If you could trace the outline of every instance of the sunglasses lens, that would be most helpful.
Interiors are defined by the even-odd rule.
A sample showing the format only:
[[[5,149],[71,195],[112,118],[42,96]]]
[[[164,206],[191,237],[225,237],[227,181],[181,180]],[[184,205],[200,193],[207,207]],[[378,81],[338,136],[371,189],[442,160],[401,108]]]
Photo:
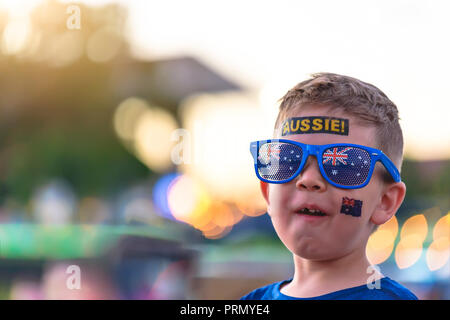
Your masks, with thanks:
[[[258,151],[257,164],[258,173],[264,179],[275,182],[286,180],[292,177],[300,166],[302,158],[302,149],[298,146],[287,143],[279,142],[273,142],[267,143],[261,145]]]
[[[332,181],[343,186],[358,186],[363,184],[367,179],[371,166],[371,159],[370,155],[366,150],[356,147],[339,146],[328,149],[322,154],[322,160],[323,168],[328,178]]]

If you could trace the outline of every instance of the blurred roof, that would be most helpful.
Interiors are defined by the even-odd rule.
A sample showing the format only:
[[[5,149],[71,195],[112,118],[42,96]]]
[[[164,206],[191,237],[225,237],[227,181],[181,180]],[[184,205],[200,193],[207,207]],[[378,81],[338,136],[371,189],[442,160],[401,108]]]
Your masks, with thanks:
[[[155,103],[174,110],[182,100],[190,95],[198,93],[242,90],[242,87],[221,75],[201,62],[191,57],[178,57],[172,59],[149,61],[140,61],[134,60],[129,63],[119,65],[116,77],[116,91],[124,98],[134,95],[148,98]]]

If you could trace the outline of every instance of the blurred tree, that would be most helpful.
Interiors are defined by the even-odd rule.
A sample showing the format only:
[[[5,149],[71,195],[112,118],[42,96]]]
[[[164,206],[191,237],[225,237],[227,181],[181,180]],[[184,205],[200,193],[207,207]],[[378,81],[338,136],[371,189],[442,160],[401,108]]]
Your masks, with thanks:
[[[406,183],[407,189],[405,200],[397,216],[401,218],[411,215],[411,212],[419,212],[434,207],[439,207],[442,214],[444,214],[450,210],[450,160],[420,161],[416,161],[405,159],[402,170],[402,180]]]
[[[404,162],[402,170],[402,176],[407,186],[407,198],[422,197],[446,197],[448,200],[450,193],[450,160],[419,161],[414,161],[406,159]]]
[[[115,107],[120,103],[120,98],[114,92],[111,79],[114,66],[128,59],[126,40],[123,36],[126,13],[123,8],[114,4],[96,8],[81,5],[82,21],[81,30],[69,30],[66,26],[66,5],[55,1],[47,1],[31,13],[32,29],[29,46],[16,55],[0,55],[0,154],[0,201],[8,195],[25,202],[39,184],[56,177],[67,180],[80,196],[114,192],[132,182],[147,177],[151,172],[123,147],[116,137],[112,125],[112,118]],[[113,33],[120,45],[114,56],[109,56],[107,61],[98,61],[99,55],[94,49],[87,50],[93,36],[95,41],[102,41],[102,30]],[[0,27],[4,28],[6,15],[0,15]],[[70,50],[78,51],[76,56]],[[33,39],[38,39],[36,46]]]

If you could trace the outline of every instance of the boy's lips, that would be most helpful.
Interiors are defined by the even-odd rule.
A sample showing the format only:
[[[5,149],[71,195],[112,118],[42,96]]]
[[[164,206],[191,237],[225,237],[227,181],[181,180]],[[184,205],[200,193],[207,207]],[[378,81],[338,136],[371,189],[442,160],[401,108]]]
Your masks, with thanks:
[[[328,210],[324,209],[323,207],[316,204],[310,203],[306,203],[300,205],[296,207],[297,209],[293,211],[298,214],[302,214],[312,216],[322,217],[330,215]]]

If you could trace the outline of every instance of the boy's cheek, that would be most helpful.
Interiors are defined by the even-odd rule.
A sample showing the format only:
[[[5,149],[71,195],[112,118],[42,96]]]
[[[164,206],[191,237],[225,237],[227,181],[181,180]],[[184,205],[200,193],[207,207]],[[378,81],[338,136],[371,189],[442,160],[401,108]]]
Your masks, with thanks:
[[[282,184],[268,184],[267,191],[269,204],[272,204],[276,206],[280,204],[284,201],[289,198],[289,190],[285,188],[286,187]]]
[[[291,209],[288,204],[289,204],[290,199],[281,193],[275,193],[275,192],[270,195],[269,196],[269,202],[267,205],[267,212],[271,218],[275,217],[279,217],[280,218],[286,215]]]

